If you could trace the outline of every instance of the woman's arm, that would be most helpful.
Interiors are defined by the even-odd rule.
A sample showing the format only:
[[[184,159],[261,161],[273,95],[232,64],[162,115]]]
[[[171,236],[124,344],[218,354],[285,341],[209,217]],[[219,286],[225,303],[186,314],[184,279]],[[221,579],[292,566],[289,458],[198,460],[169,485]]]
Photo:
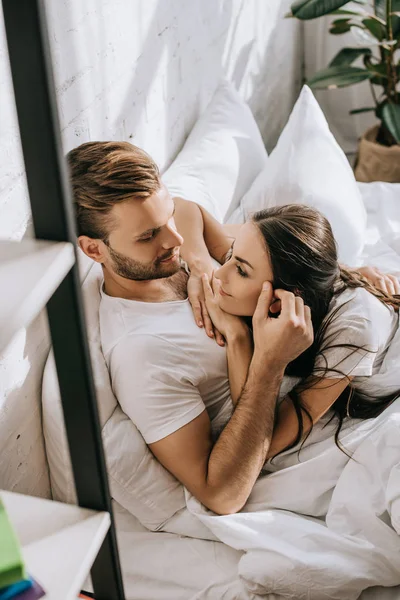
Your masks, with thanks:
[[[204,228],[204,241],[210,253],[219,263],[223,263],[226,255],[230,248],[240,226],[236,225],[223,225],[216,220],[211,214],[206,211],[203,207],[199,206],[203,218]]]
[[[231,241],[226,235],[222,226],[205,211],[196,204],[175,196],[175,221],[177,229],[184,239],[181,249],[181,256],[187,263],[190,269],[190,277],[188,283],[188,295],[197,325],[205,328],[208,336],[215,339],[219,345],[224,346],[224,341],[222,336],[211,320],[206,307],[201,279],[203,272],[211,278],[214,267],[211,256],[220,262],[231,246]],[[209,245],[208,249],[204,236],[206,235]]]
[[[181,198],[175,197],[175,220],[179,233],[184,237],[184,243],[182,247],[182,257],[189,265],[191,270],[196,269],[204,264],[211,264],[210,256],[219,262],[222,263],[226,254],[230,248],[234,234],[239,226],[231,225],[224,226],[211,216],[206,210],[195,203],[185,200]]]
[[[178,231],[184,238],[184,242],[181,248],[181,256],[188,264],[192,273],[200,276],[204,271],[210,276],[213,269],[210,253],[207,248],[204,238],[204,225],[202,213],[198,205],[193,202],[188,201],[181,198],[174,197],[175,209],[175,213],[174,217],[176,226]]]
[[[310,430],[312,425],[318,422],[321,418],[330,408],[349,384],[352,378],[349,377],[338,379],[315,379],[315,384],[308,389],[298,394],[302,402],[309,413],[312,420],[312,424],[305,413],[302,412],[303,429],[303,438]],[[294,442],[298,433],[298,420],[291,398],[287,397],[280,403],[277,415],[277,421],[274,429],[273,436],[267,455],[268,460],[283,450]]]

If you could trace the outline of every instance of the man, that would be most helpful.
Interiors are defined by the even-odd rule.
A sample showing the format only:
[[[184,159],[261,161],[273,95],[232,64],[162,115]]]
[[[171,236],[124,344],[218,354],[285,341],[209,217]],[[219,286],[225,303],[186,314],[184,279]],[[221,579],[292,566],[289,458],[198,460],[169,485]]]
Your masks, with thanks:
[[[174,219],[175,202],[162,184],[157,166],[146,153],[128,143],[96,142],[81,145],[68,154],[75,203],[80,247],[91,258],[102,265],[104,277],[100,310],[100,323],[102,348],[110,373],[114,392],[124,412],[132,419],[156,458],[201,502],[216,513],[225,514],[239,511],[245,503],[265,461],[272,436],[276,401],[286,365],[312,344],[313,336],[309,309],[303,306],[297,314],[292,294],[283,291],[281,298],[282,312],[278,319],[267,318],[272,298],[272,286],[267,283],[261,295],[254,319],[262,334],[255,339],[253,356],[247,380],[229,421],[213,445],[210,421],[231,401],[227,371],[226,350],[204,334],[196,325],[187,297],[188,274],[182,268],[179,255],[183,240],[176,229]],[[228,340],[228,352],[241,342],[241,331],[235,331],[236,338]],[[194,276],[204,271],[204,262],[190,264]],[[198,254],[208,256],[203,245]]]

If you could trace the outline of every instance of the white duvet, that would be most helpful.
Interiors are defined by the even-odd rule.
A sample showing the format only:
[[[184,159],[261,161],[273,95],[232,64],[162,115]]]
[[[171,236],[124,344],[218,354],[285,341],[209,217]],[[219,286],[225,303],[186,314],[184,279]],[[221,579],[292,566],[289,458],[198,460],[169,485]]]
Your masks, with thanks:
[[[346,422],[340,441],[352,459],[337,448],[332,437],[333,428],[321,422],[300,455],[291,451],[281,457],[278,471],[259,478],[244,510],[235,515],[218,516],[209,511],[187,492],[188,510],[221,541],[233,548],[244,552],[239,562],[239,575],[249,597],[290,598],[298,600],[356,600],[364,589],[374,586],[400,586],[400,398],[375,420]],[[400,275],[400,186],[386,186],[379,184],[361,186],[369,217],[368,232],[364,261]],[[395,337],[382,366],[382,381],[400,387],[400,331]]]

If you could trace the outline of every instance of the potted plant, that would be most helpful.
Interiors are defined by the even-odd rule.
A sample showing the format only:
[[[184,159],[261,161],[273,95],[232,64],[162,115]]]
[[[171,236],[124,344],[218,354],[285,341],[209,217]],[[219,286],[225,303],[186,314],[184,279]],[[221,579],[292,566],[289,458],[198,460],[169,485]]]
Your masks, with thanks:
[[[378,181],[400,182],[400,51],[400,0],[373,0],[369,3],[364,0],[297,0],[291,5],[291,12],[288,16],[304,20],[315,19],[324,15],[332,15],[336,17],[331,24],[329,33],[337,35],[352,31],[356,46],[342,48],[326,68],[319,71],[307,82],[310,87],[316,89],[331,89],[348,86],[367,80],[370,84],[374,106],[361,107],[351,111],[352,115],[373,110],[380,123],[367,131],[360,142],[355,171],[356,178],[360,181]],[[356,59],[362,59],[362,66],[354,66]]]

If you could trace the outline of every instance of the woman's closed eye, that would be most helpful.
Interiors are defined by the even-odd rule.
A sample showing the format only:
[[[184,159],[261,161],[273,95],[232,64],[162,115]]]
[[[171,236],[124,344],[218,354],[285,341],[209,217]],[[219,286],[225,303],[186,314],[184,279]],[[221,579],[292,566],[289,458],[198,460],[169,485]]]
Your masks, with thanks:
[[[226,254],[224,263],[226,263],[230,261],[232,259],[233,255],[233,244],[231,248],[230,248]],[[237,273],[242,277],[248,277],[247,273],[242,269],[239,263],[237,263],[236,266]]]
[[[236,269],[238,273],[241,277],[246,277],[248,276],[246,272],[241,268],[239,264],[237,264],[236,267]]]

